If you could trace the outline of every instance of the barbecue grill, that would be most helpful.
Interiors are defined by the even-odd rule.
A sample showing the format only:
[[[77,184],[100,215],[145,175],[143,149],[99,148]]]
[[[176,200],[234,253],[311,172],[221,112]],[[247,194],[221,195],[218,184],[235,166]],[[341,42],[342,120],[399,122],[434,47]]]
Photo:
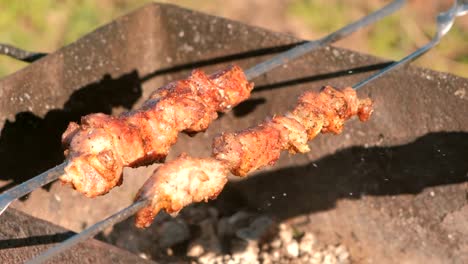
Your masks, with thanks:
[[[467,117],[468,81],[454,76],[407,66],[360,90],[363,95],[370,95],[376,101],[376,113],[369,123],[362,124],[352,121],[342,135],[334,137],[322,136],[313,141],[311,154],[291,157],[284,155],[276,166],[248,179],[230,184],[228,190],[220,195],[218,205],[233,210],[242,206],[260,209],[285,221],[302,222],[305,227],[320,234],[320,238],[331,243],[339,241],[349,246],[352,257],[392,263],[403,259],[418,262],[433,260],[460,260],[466,250],[467,188],[468,121]],[[86,114],[96,112],[114,113],[139,106],[154,88],[187,75],[192,68],[200,67],[209,72],[234,62],[242,66],[253,65],[300,42],[294,38],[168,5],[152,4],[123,17],[0,81],[2,100],[0,112],[2,131],[0,141],[1,161],[0,172],[5,189],[61,162],[60,136],[68,122]],[[261,121],[266,116],[287,111],[303,90],[330,84],[339,88],[354,83],[389,63],[372,57],[332,47],[327,47],[270,72],[255,80],[257,87],[250,99],[212,124],[206,133],[196,135],[194,139],[182,135],[168,159],[183,151],[196,156],[209,156],[211,140],[219,131],[233,131]],[[24,201],[16,202],[8,212],[10,217],[0,223],[0,231],[13,228],[8,220],[19,213],[25,220],[24,225],[17,225],[18,232],[2,232],[4,246],[14,239],[25,242],[1,247],[0,258],[6,261],[27,259],[46,246],[34,242],[40,234],[28,232],[32,226],[45,225],[42,221],[21,214],[15,208],[77,232],[130,203],[137,190],[153,168],[127,170],[123,185],[105,196],[91,200],[57,184],[35,191]],[[277,199],[267,207],[264,202],[281,193],[287,193],[287,199]],[[90,242],[86,246],[97,252],[102,248]],[[233,196],[242,197],[242,202],[233,203],[229,198]],[[60,236],[43,242],[58,242]],[[80,256],[67,252],[69,259]],[[129,255],[114,249],[116,254]]]

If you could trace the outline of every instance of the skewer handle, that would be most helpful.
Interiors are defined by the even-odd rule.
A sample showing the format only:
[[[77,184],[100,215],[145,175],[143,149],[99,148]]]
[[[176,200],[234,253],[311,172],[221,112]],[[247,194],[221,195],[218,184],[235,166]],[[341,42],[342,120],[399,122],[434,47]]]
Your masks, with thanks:
[[[6,191],[0,195],[0,216],[4,212],[7,207],[14,201],[26,195],[34,190],[51,182],[58,179],[63,173],[66,163],[64,162],[57,166],[46,171],[35,177],[12,188]]]
[[[311,51],[318,48],[325,46],[341,39],[349,35],[359,29],[385,17],[399,9],[405,2],[405,0],[396,0],[365,17],[342,28],[320,39],[302,44],[295,47],[253,67],[245,71],[245,75],[249,81],[269,71]]]
[[[399,61],[395,62],[373,75],[367,78],[352,86],[356,91],[368,83],[384,75],[390,71],[398,68],[408,63],[413,61],[421,56],[427,52],[432,48],[438,44],[442,38],[444,36],[449,32],[457,16],[462,16],[468,13],[468,0],[457,0],[449,10],[445,12],[441,13],[437,16],[437,31],[435,35],[429,43],[407,56]]]
[[[377,79],[391,71],[396,69],[408,63],[413,61],[428,51],[440,41],[435,39],[429,43],[399,61],[393,63],[381,70],[375,74],[367,78],[352,86],[353,89],[357,90],[361,88],[367,84]]]
[[[62,252],[79,243],[85,241],[90,238],[94,236],[108,227],[113,225],[126,219],[135,213],[149,204],[151,200],[141,200],[125,208],[111,216],[97,223],[83,231],[79,235],[75,235],[56,246],[51,248],[40,255],[31,260],[25,263],[30,264],[35,264],[42,263]]]

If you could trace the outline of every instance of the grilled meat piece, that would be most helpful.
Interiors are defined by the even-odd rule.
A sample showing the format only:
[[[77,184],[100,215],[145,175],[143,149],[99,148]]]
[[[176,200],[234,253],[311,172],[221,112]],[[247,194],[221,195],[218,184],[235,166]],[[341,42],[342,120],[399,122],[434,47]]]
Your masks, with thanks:
[[[143,186],[137,196],[136,200],[151,199],[151,204],[137,213],[136,218],[136,226],[143,228],[149,226],[159,211],[163,209],[170,213],[176,213],[189,204],[195,202],[216,198],[223,188],[227,180],[228,171],[235,175],[244,176],[264,166],[273,165],[278,159],[282,150],[287,150],[291,153],[304,153],[310,151],[307,141],[313,139],[319,132],[326,133],[330,132],[337,134],[341,132],[345,121],[355,115],[359,116],[361,121],[366,121],[372,113],[372,102],[369,98],[360,100],[353,89],[349,88],[339,91],[327,85],[320,93],[312,92],[307,92],[300,97],[295,108],[284,116],[276,116],[263,122],[259,125],[239,132],[231,133],[224,133],[213,140],[213,157],[204,159],[191,158],[184,155],[159,167]]]
[[[157,168],[154,173],[145,183],[137,195],[137,197],[153,197],[151,205],[139,211],[137,218],[137,226],[142,227],[148,227],[158,212],[163,209],[169,213],[176,214],[184,207],[195,202],[205,201],[216,198],[223,188],[227,181],[228,168],[224,163],[213,158],[200,159],[188,157],[183,153],[180,157]]]
[[[183,131],[191,133],[205,131],[211,122],[217,118],[217,113],[226,111],[248,98],[254,85],[248,82],[242,70],[235,65],[209,76],[199,70],[194,70],[189,78],[171,83],[155,91],[140,109],[124,113],[117,117],[109,116],[101,113],[88,115],[82,118],[81,125],[71,122],[62,137],[68,164],[61,179],[65,183],[71,183],[73,187],[87,196],[92,197],[104,194],[122,182],[122,173],[124,166],[135,167],[150,164],[154,162],[164,160],[171,146],[176,142],[178,133]]]
[[[213,156],[229,164],[231,173],[238,176],[244,176],[264,166],[274,164],[279,157],[281,150],[286,149],[293,153],[298,152],[303,153],[309,151],[307,140],[312,140],[319,132],[326,133],[330,132],[336,134],[341,133],[345,121],[355,115],[359,116],[360,120],[365,121],[369,118],[372,112],[372,103],[370,98],[359,100],[354,90],[349,88],[339,91],[327,85],[320,93],[312,92],[307,92],[300,97],[295,108],[284,116],[277,116],[270,120],[263,123],[256,127],[235,133],[224,133],[215,139],[213,145]]]

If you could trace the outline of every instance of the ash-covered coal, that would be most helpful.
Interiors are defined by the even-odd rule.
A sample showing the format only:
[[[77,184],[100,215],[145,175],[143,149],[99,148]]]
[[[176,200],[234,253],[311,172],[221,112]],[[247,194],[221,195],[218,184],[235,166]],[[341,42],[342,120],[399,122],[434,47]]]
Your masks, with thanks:
[[[228,216],[220,214],[216,208],[206,204],[196,204],[186,208],[175,218],[163,213],[159,214],[151,227],[145,230],[134,228],[132,219],[118,225],[103,239],[133,252],[144,258],[152,259],[166,263],[183,261],[189,263],[217,263],[221,264],[250,263],[313,263],[344,264],[352,262],[347,248],[343,245],[327,245],[320,242],[313,233],[307,232],[287,223],[279,223],[267,215],[246,210],[242,210]]]

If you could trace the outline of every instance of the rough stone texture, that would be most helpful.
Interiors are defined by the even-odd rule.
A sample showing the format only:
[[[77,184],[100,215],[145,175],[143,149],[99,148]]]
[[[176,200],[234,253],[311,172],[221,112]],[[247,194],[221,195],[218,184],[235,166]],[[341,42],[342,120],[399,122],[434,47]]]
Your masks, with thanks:
[[[361,95],[370,95],[375,101],[375,114],[369,123],[350,122],[341,136],[323,135],[311,143],[312,152],[307,155],[283,156],[276,167],[266,169],[249,178],[229,184],[216,202],[222,214],[243,207],[248,207],[300,225],[318,234],[318,238],[330,244],[344,243],[356,262],[459,263],[468,262],[467,230],[468,146],[468,80],[451,75],[412,67],[403,67],[378,80],[359,91]],[[191,69],[198,67],[211,71],[235,62],[247,68],[298,41],[291,37],[167,5],[152,4],[97,30],[74,43],[10,76],[0,80],[0,111],[0,173],[6,189],[61,161],[59,138],[68,122],[90,112],[118,112],[138,105],[149,92],[165,82],[186,76]],[[222,131],[231,131],[250,126],[275,113],[282,113],[294,104],[298,95],[306,89],[317,89],[326,84],[342,87],[351,85],[386,64],[377,58],[327,46],[256,79],[256,89],[250,100],[219,119],[205,132],[191,138],[183,135],[171,153],[169,160],[184,150],[195,156],[209,156],[212,136]],[[33,193],[27,201],[14,203],[15,207],[33,215],[77,231],[129,204],[136,191],[153,169],[127,170],[123,186],[100,198],[89,200],[66,187],[55,184],[48,191],[40,190]]]
[[[73,235],[74,233],[65,229],[45,221],[35,218],[13,209],[8,209],[2,216],[0,231],[0,263],[23,263],[51,247]],[[48,263],[146,263],[155,263],[141,258],[129,252],[93,239],[73,247],[66,254],[62,254],[51,259]]]

